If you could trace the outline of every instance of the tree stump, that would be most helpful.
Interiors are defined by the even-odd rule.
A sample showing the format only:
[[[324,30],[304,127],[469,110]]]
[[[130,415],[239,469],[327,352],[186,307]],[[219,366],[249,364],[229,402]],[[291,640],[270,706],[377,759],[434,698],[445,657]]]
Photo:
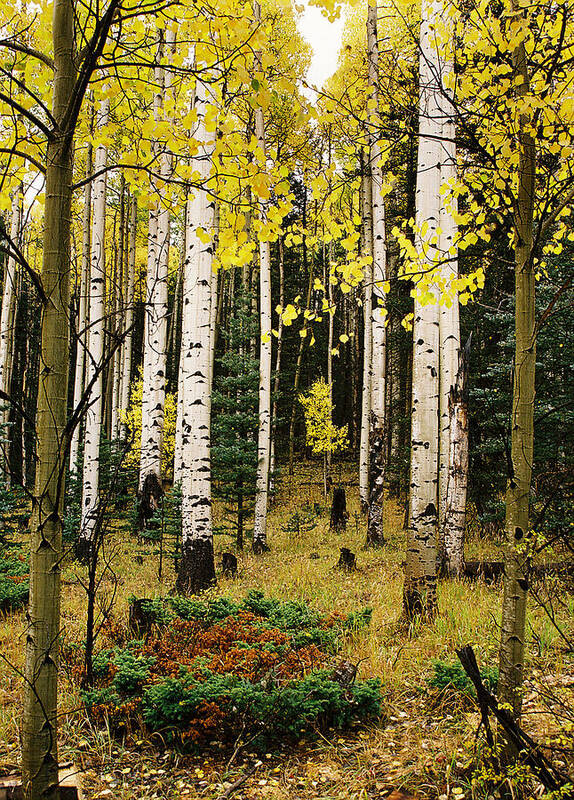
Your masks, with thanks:
[[[346,572],[350,572],[356,569],[356,555],[348,548],[342,547],[344,548],[340,548],[340,557],[338,562],[336,566]]]
[[[330,529],[335,530],[335,532],[339,532],[345,530],[348,517],[348,514],[346,506],[346,496],[344,488],[338,487],[334,489],[331,509],[330,524]]]
[[[143,598],[137,599],[135,598],[130,601],[128,616],[128,622],[129,628],[138,634],[145,634],[149,633],[156,621],[155,614],[150,608],[151,600],[147,598]]]
[[[225,551],[222,555],[221,567],[223,576],[224,575],[235,577],[237,574],[237,559],[235,555]]]
[[[152,472],[145,477],[143,484],[138,496],[138,528],[140,531],[149,528],[149,522],[159,507],[164,494],[164,491],[157,475]]]

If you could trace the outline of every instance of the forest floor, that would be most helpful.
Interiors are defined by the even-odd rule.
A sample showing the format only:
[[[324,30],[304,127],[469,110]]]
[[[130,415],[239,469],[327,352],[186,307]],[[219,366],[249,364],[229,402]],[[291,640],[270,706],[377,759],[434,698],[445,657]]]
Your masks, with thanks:
[[[357,487],[352,485],[352,470],[344,468],[340,477],[347,486],[349,520],[346,533],[330,533],[328,501],[323,495],[320,470],[312,464],[300,463],[294,478],[283,477],[270,513],[268,534],[271,552],[255,558],[247,548],[240,556],[237,578],[220,578],[209,596],[241,598],[253,588],[280,599],[299,599],[322,611],[347,613],[370,606],[374,613],[367,629],[348,636],[333,664],[344,658],[358,665],[358,678],[378,677],[382,684],[384,707],[380,720],[370,725],[358,724],[346,731],[322,731],[313,738],[272,747],[268,753],[236,752],[214,742],[197,755],[182,755],[135,736],[122,742],[93,726],[82,707],[79,691],[66,668],[62,668],[61,699],[60,760],[81,772],[85,798],[152,799],[224,798],[234,782],[250,774],[233,795],[237,798],[363,800],[386,797],[394,790],[430,798],[481,797],[481,789],[473,778],[479,717],[472,699],[461,700],[428,687],[435,659],[454,663],[456,648],[471,642],[481,665],[497,666],[501,586],[445,580],[439,587],[440,614],[433,624],[405,631],[397,626],[401,610],[404,546],[403,511],[393,500],[386,503],[387,544],[380,550],[365,550],[365,521],[359,512]],[[530,603],[528,623],[528,660],[524,718],[526,728],[539,740],[557,730],[556,710],[562,702],[574,709],[574,658],[566,653],[563,639],[539,604]],[[108,549],[118,581],[101,584],[101,604],[115,591],[113,614],[119,623],[126,625],[129,597],[165,596],[173,588],[174,576],[169,561],[164,564],[163,581],[158,580],[157,546],[144,545],[112,525]],[[19,750],[18,728],[21,717],[21,671],[23,664],[25,613],[16,611],[0,619],[0,775],[18,770]],[[64,565],[62,615],[64,641],[84,640],[86,596],[81,584],[84,570],[71,560]],[[300,535],[286,529],[290,515],[316,503],[321,509],[314,528]],[[471,533],[467,546],[467,558],[500,557],[501,542],[488,542]],[[561,602],[556,614],[568,636],[574,636],[574,596],[561,590]],[[343,545],[356,552],[358,571],[349,575],[333,569]],[[216,551],[231,549],[227,537],[217,536]]]

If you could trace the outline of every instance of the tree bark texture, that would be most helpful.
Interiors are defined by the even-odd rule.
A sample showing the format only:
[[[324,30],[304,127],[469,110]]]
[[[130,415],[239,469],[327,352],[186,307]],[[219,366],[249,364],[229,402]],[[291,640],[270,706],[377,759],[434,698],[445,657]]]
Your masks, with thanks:
[[[57,704],[60,622],[60,567],[62,555],[62,520],[65,467],[67,452],[64,436],[67,414],[70,252],[73,146],[67,131],[58,130],[56,136],[47,144],[42,281],[46,299],[43,305],[41,325],[41,361],[37,412],[36,443],[37,465],[31,525],[30,590],[26,644],[24,706],[22,728],[22,770],[25,800],[58,800]],[[74,48],[74,9],[71,0],[54,0],[52,33],[54,50],[53,116],[59,127],[64,119],[75,81]]]
[[[432,281],[424,297],[415,296],[414,307],[410,485],[403,609],[407,621],[415,616],[431,618],[437,613],[436,541],[438,517],[437,497],[439,442],[439,320],[438,287]],[[420,37],[419,84],[419,143],[416,200],[416,244],[419,257],[418,267],[421,272],[413,277],[416,290],[423,273],[437,269],[438,256],[436,242],[440,211],[441,113],[437,103],[440,93],[439,59],[434,35],[433,21],[440,13],[440,5],[435,2],[423,2]]]

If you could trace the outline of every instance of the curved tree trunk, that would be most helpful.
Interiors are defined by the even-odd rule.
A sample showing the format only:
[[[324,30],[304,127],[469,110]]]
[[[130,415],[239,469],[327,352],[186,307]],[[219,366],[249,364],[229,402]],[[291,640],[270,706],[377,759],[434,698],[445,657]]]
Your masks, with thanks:
[[[24,707],[22,726],[22,767],[24,795],[27,800],[58,800],[57,704],[60,622],[60,567],[62,556],[62,520],[65,466],[67,454],[64,436],[67,414],[70,253],[73,145],[69,138],[60,134],[47,144],[42,281],[46,299],[43,305],[41,324],[41,364],[37,412],[36,443],[37,467],[31,523],[30,586],[26,648]],[[71,0],[55,0],[53,12],[54,74],[52,113],[57,123],[62,124],[74,88],[75,76],[74,53],[74,10]]]

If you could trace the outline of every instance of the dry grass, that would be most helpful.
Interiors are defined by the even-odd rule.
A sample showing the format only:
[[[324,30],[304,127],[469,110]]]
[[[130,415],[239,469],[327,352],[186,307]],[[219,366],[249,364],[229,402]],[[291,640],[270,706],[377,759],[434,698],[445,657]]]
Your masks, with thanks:
[[[453,659],[455,647],[472,642],[482,663],[496,664],[500,588],[452,581],[440,585],[440,617],[431,625],[408,632],[396,628],[401,606],[404,537],[402,509],[388,501],[386,509],[387,545],[381,550],[364,550],[365,523],[359,512],[356,487],[347,487],[349,520],[347,532],[338,536],[329,531],[326,509],[313,530],[298,538],[283,529],[288,517],[304,505],[325,504],[319,471],[311,464],[299,464],[295,478],[283,480],[269,520],[270,553],[257,558],[247,550],[240,556],[237,579],[221,578],[211,594],[239,598],[252,588],[277,597],[302,600],[321,610],[348,612],[368,605],[374,609],[370,629],[346,639],[341,656],[359,664],[359,675],[381,678],[386,712],[378,725],[345,733],[328,732],[313,742],[278,749],[267,758],[235,796],[281,799],[311,797],[327,800],[383,797],[392,788],[403,788],[432,798],[457,786],[469,790],[467,766],[478,719],[470,706],[440,704],[427,687],[433,659]],[[123,747],[103,732],[93,730],[81,708],[78,690],[63,671],[61,689],[61,758],[83,766],[88,797],[143,798],[218,797],[226,780],[232,781],[253,763],[254,755],[242,752],[227,775],[224,756],[216,746],[199,756],[182,758],[169,752],[159,757],[156,745],[142,742]],[[14,613],[0,621],[0,651],[13,667],[0,663],[0,765],[8,770],[17,766],[21,679],[14,670],[23,668],[24,613]],[[129,595],[152,597],[167,594],[175,580],[168,561],[163,582],[157,580],[157,556],[149,555],[141,566],[134,560],[141,547],[124,532],[112,528],[108,548],[119,582],[114,615],[125,622]],[[567,672],[573,665],[561,653],[561,640],[540,610],[530,610],[529,626],[533,635],[528,659],[539,675]],[[66,641],[82,641],[85,621],[85,595],[78,580],[78,566],[70,561],[63,572],[63,630]],[[333,568],[342,545],[357,553],[358,571],[348,576]],[[474,539],[468,543],[468,557],[497,556],[497,548]],[[102,603],[113,589],[111,580],[102,584]],[[228,540],[217,536],[216,551],[228,549]],[[339,477],[350,482],[353,473],[345,469]],[[445,778],[452,766],[452,781]]]

